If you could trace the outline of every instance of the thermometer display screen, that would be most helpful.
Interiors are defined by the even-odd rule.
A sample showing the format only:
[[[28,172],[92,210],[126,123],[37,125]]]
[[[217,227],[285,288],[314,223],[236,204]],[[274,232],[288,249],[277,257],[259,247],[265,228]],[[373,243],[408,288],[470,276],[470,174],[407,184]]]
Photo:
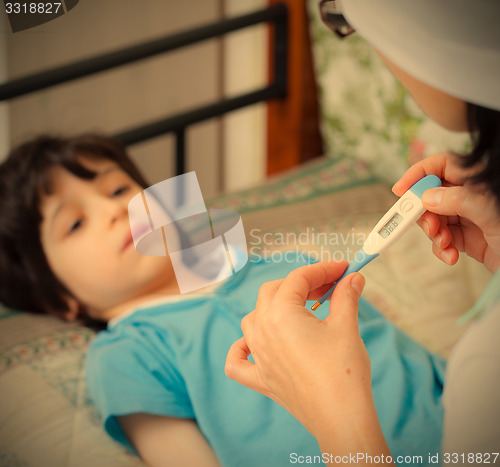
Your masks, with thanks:
[[[391,234],[393,232],[397,229],[398,225],[403,221],[403,217],[398,213],[396,213],[378,233],[384,238],[388,238]]]

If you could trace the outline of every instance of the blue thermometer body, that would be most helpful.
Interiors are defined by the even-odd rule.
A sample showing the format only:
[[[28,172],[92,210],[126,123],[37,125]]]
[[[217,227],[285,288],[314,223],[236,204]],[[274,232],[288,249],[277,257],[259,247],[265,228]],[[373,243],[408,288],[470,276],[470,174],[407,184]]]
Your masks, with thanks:
[[[426,210],[422,203],[421,198],[425,191],[432,188],[441,187],[441,180],[436,175],[428,175],[417,182],[392,206],[371,231],[362,247],[356,254],[353,260],[343,274],[334,284],[311,308],[314,311],[326,300],[331,296],[338,283],[347,275],[358,271],[399,239],[422,215]]]

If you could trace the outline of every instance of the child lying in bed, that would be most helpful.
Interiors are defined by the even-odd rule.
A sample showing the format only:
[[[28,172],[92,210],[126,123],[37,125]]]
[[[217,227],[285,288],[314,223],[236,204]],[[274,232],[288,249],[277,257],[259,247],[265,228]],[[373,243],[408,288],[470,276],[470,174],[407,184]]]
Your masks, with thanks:
[[[121,146],[105,137],[87,135],[73,138],[38,137],[14,150],[0,168],[0,301],[8,306],[35,312],[54,314],[64,319],[101,323],[103,328],[87,351],[86,376],[89,392],[101,414],[106,431],[115,439],[138,454],[150,465],[243,466],[276,466],[324,460],[316,441],[297,420],[273,401],[227,378],[224,373],[226,355],[232,343],[242,336],[240,321],[255,305],[259,288],[264,282],[284,277],[292,270],[304,264],[303,260],[269,263],[251,260],[241,271],[213,287],[181,296],[169,257],[141,256],[133,247],[127,209],[129,200],[148,185]],[[361,300],[359,314],[361,334],[371,358],[373,392],[382,427],[393,455],[423,455],[422,464],[427,464],[428,453],[438,452],[441,433],[441,385],[442,363],[396,329],[365,301]],[[337,263],[338,275],[345,269],[346,263]]]

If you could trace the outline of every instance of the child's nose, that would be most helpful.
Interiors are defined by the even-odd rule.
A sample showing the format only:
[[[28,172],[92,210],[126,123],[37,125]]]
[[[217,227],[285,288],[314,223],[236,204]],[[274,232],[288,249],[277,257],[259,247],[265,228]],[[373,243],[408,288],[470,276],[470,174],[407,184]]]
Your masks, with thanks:
[[[106,222],[113,223],[127,215],[128,217],[128,209],[127,204],[122,200],[124,199],[102,197],[99,201],[100,207],[106,219],[105,220]]]

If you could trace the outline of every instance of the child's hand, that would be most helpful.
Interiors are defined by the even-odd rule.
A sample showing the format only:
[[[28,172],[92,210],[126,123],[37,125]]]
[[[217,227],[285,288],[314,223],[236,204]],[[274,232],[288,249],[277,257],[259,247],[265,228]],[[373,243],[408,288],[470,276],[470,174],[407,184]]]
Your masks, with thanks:
[[[495,272],[500,264],[500,214],[493,194],[483,186],[466,183],[467,178],[475,172],[471,169],[464,169],[455,155],[448,153],[439,153],[423,160],[412,166],[394,186],[393,191],[396,195],[401,196],[412,185],[424,176],[433,174],[441,178],[444,187],[431,189],[424,193],[422,201],[428,212],[424,213],[418,222],[424,231],[433,241],[433,253],[445,263],[452,265],[456,263],[460,252],[464,252],[485,265],[488,270]]]
[[[369,357],[359,333],[358,320],[358,301],[364,286],[364,278],[358,273],[351,274],[341,281],[332,297],[329,316],[323,320],[318,319],[304,307],[306,299],[317,300],[345,270],[346,262],[323,262],[295,269],[286,279],[266,283],[260,289],[255,310],[242,320],[243,337],[232,345],[226,360],[226,375],[234,380],[269,397],[289,411],[294,416],[318,439],[324,433],[327,426],[343,427],[346,432],[353,415],[376,419],[371,390],[371,374]],[[255,363],[247,360],[251,353]]]

